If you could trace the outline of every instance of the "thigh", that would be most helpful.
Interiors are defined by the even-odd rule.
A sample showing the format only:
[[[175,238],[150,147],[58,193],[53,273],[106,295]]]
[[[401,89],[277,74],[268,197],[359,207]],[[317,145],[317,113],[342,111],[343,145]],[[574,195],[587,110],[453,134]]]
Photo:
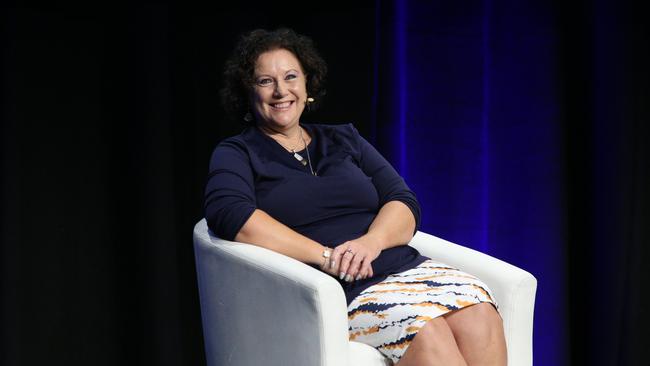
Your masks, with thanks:
[[[458,309],[482,302],[493,302],[489,289],[477,278],[444,264],[429,260],[413,269],[389,276],[386,280],[367,289],[354,299],[348,308],[350,339],[371,345],[395,361],[401,357],[419,330],[429,321]]]

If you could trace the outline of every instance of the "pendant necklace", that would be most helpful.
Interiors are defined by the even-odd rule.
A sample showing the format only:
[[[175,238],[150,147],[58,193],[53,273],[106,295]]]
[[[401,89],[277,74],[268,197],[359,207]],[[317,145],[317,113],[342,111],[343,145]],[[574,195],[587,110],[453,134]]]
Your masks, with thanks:
[[[313,169],[310,157],[310,154],[305,140],[302,133],[302,128],[300,128],[300,137],[304,145],[304,147],[307,153],[307,160],[306,160],[299,154],[294,150],[296,149],[291,149],[291,153],[293,153],[294,158],[298,161],[304,166],[308,164],[312,175],[317,176],[317,174]]]
[[[294,150],[296,149],[292,149],[291,151],[293,154],[294,158],[300,162],[303,166],[305,166],[307,165],[307,161],[299,154]]]

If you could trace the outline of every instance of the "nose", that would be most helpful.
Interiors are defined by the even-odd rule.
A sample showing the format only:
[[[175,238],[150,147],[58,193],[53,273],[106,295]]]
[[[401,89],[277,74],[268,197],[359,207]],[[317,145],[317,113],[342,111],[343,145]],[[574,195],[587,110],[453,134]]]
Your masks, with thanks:
[[[275,82],[274,97],[279,98],[281,98],[285,96],[286,95],[286,91],[287,89],[285,83],[284,85],[284,81],[281,80],[276,83]]]

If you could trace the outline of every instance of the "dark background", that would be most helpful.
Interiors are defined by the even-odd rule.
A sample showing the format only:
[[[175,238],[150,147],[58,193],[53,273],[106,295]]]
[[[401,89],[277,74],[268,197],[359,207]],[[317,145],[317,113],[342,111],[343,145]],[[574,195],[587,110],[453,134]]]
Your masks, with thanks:
[[[197,365],[205,363],[191,237],[192,227],[202,216],[202,192],[211,150],[222,138],[238,133],[243,127],[225,120],[217,96],[221,68],[239,33],[250,29],[289,26],[312,37],[329,65],[328,93],[321,110],[306,115],[305,121],[336,123],[352,122],[402,172],[429,211],[423,230],[484,251],[531,271],[540,281],[536,303],[535,362],[539,365],[643,365],[646,358],[644,339],[648,325],[648,271],[650,163],[648,159],[650,62],[648,22],[637,3],[605,1],[564,3],[499,1],[452,3],[415,1],[347,2],[345,7],[312,4],[204,6],[165,2],[123,6],[5,6],[2,10],[0,166],[1,234],[0,304],[2,331],[1,365],[120,365],[124,364]],[[516,192],[506,184],[511,181],[524,182]]]

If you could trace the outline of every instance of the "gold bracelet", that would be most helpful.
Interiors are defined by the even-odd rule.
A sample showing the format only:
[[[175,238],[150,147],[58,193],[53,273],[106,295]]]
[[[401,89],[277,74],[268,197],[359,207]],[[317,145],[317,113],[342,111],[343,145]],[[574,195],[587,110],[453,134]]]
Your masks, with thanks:
[[[320,267],[325,268],[326,268],[327,262],[328,262],[330,258],[332,253],[332,249],[326,247],[323,251],[322,256],[324,259],[323,265]]]

